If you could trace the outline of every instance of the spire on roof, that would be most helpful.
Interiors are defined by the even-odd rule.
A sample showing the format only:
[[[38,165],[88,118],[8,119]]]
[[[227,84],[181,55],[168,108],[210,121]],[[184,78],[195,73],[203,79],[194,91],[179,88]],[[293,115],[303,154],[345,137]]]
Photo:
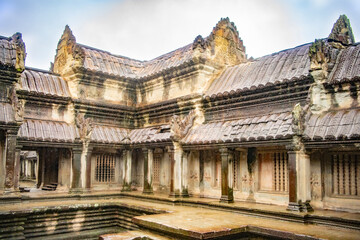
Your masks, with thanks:
[[[336,21],[328,38],[330,40],[336,41],[346,45],[350,45],[355,43],[354,35],[353,34],[350,24],[350,22],[346,15],[341,15],[337,21]]]

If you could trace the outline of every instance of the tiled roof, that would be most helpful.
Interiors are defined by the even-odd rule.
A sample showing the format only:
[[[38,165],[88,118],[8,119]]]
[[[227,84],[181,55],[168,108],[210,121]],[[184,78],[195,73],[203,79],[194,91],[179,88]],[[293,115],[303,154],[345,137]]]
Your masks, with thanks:
[[[0,36],[0,65],[16,66],[16,46],[14,42],[10,40],[12,39],[11,38],[7,38],[2,36]]]
[[[40,120],[33,120],[27,119],[21,126],[18,134],[19,138],[27,140],[36,141],[40,141],[63,142],[74,142],[76,138],[79,138],[79,133],[77,129],[74,125],[63,122],[46,121]]]
[[[13,109],[10,103],[0,102],[0,123],[7,124],[11,123],[15,123],[15,117]]]
[[[306,44],[301,46],[286,50],[256,59],[252,62],[245,63],[234,66],[228,68],[221,74],[219,78],[215,79],[205,94],[208,96],[215,96],[227,92],[229,93],[237,91],[244,91],[260,87],[272,85],[292,80],[296,80],[305,78],[309,75],[310,61],[308,54],[310,44]]]
[[[93,130],[91,136],[91,140],[92,142],[105,143],[115,143],[113,144],[127,143],[128,139],[128,131],[127,129],[114,127],[102,126],[96,125]]]
[[[138,77],[144,77],[156,74],[165,70],[168,69],[179,66],[191,60],[193,51],[192,50],[192,43],[181,48],[158,57],[154,59],[149,61],[145,61],[144,64],[143,68],[138,72]]]
[[[329,83],[332,84],[339,82],[344,82],[352,80],[356,78],[360,79],[360,44],[359,44],[355,46],[349,46],[348,48],[341,50],[341,51],[338,56],[334,67],[329,75]]]
[[[169,129],[169,127],[165,125],[166,126],[158,127],[153,127],[137,129],[132,130],[130,134],[131,143],[135,144],[148,143],[164,142],[171,141],[170,136],[170,131],[167,131],[163,132],[162,129]]]
[[[306,126],[304,134],[305,139],[310,140],[327,140],[358,139],[360,138],[360,110],[356,110],[341,110],[319,115],[311,115],[308,121],[306,121]]]
[[[83,50],[85,55],[84,68],[94,71],[103,73],[114,76],[118,76],[130,78],[141,78],[156,74],[170,68],[178,66],[192,59],[192,43],[186,46],[161,56],[149,61],[142,61],[136,60],[121,56],[111,54],[111,53],[86,46],[78,44]]]
[[[286,113],[281,113],[249,118],[231,121],[207,123],[207,124],[200,125],[191,129],[187,135],[182,141],[185,144],[205,144],[212,143],[235,142],[242,142],[260,140],[282,139],[291,137],[293,135],[292,126],[292,117],[291,112],[284,112]]]
[[[128,58],[114,55],[108,52],[96,49],[79,44],[83,50],[85,54],[84,68],[88,69],[92,71],[100,72],[114,76],[117,76],[133,78],[137,75],[135,73],[137,68],[142,67],[142,61],[135,60]]]
[[[62,77],[50,73],[39,71],[27,69],[21,74],[21,86],[23,90],[34,93],[44,95],[53,96],[70,97],[70,95],[67,83]]]

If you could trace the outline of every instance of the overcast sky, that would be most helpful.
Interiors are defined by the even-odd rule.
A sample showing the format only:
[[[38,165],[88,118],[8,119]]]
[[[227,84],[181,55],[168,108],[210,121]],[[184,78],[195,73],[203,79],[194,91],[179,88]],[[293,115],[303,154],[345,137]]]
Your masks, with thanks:
[[[66,24],[70,26],[78,42],[90,46],[108,51],[112,53],[142,60],[149,60],[192,42],[198,34],[207,37],[221,17],[229,17],[235,24],[244,43],[248,57],[258,57],[306,43],[328,36],[334,23],[341,14],[345,14],[349,17],[356,41],[360,41],[360,0],[221,0],[125,0],[121,1],[109,0],[64,0],[60,1],[50,0],[0,0],[0,36],[10,36],[16,32],[22,32],[27,51],[26,66],[48,69],[55,56],[56,47]]]

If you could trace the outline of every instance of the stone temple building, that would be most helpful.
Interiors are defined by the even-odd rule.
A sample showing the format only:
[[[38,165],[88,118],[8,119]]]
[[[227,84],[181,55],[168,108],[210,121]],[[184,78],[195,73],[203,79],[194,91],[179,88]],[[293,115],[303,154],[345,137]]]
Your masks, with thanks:
[[[308,212],[314,209],[328,209],[360,212],[360,45],[355,42],[349,20],[343,14],[334,25],[328,37],[255,59],[247,57],[246,50],[235,26],[228,18],[221,19],[207,37],[197,36],[192,43],[149,61],[140,61],[78,43],[67,25],[57,45],[55,60],[49,71],[25,67],[26,50],[21,34],[17,33],[10,37],[0,37],[0,194],[6,196],[22,189],[21,172],[28,172],[35,180],[34,187],[41,191],[50,190],[71,195],[100,191],[136,191],[155,196],[163,194],[174,198],[191,196],[217,199],[222,202],[240,201],[281,205],[292,211]],[[24,152],[33,152],[34,164],[19,164]]]

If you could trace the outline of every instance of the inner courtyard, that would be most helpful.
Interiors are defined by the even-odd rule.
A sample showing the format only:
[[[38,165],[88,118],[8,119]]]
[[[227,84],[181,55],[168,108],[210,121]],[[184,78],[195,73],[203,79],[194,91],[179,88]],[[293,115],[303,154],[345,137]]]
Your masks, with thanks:
[[[248,58],[245,47],[234,23],[228,18],[221,18],[207,37],[197,36],[192,43],[149,61],[141,61],[118,55],[78,43],[70,27],[66,25],[58,43],[54,60],[49,71],[25,66],[26,48],[20,32],[10,37],[0,37],[0,239],[264,239],[360,239],[360,45],[355,42],[349,19],[342,14],[329,31],[328,37],[258,58]]]

